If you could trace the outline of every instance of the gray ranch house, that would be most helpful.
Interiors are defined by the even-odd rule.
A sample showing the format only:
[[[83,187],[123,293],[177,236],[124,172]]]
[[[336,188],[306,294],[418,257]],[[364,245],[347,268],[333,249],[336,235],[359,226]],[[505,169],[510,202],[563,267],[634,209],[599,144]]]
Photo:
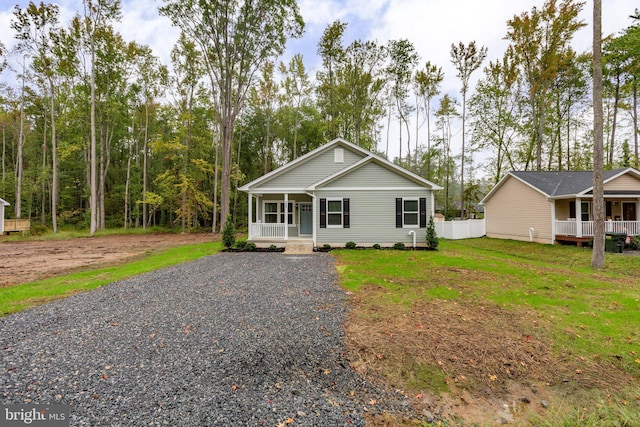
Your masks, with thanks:
[[[400,241],[409,246],[424,246],[427,221],[434,213],[434,191],[441,187],[385,159],[343,139],[338,138],[241,187],[241,191],[248,193],[248,240],[262,247],[272,245],[285,246],[290,242],[304,242],[315,247],[321,247],[326,244],[340,248],[351,241],[361,246],[379,245],[388,247]]]

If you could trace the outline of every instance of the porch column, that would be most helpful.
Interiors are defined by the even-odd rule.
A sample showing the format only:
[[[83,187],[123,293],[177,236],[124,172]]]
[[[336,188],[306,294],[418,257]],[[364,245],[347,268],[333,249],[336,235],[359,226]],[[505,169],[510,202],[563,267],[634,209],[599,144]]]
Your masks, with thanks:
[[[576,198],[576,237],[582,237],[582,210],[581,200],[580,198]]]
[[[551,200],[551,244],[555,244],[556,228],[556,200],[554,199],[555,200]]]
[[[316,222],[317,211],[317,202],[316,197],[314,192],[312,196],[312,236],[313,246],[316,247],[317,245]]]
[[[288,193],[285,193],[284,196],[284,240],[288,240],[288,213]]]
[[[253,229],[252,225],[253,221],[253,207],[252,209],[253,201],[253,196],[249,191],[248,196],[248,228],[249,232],[248,235],[248,239],[252,239],[253,237],[252,233]]]

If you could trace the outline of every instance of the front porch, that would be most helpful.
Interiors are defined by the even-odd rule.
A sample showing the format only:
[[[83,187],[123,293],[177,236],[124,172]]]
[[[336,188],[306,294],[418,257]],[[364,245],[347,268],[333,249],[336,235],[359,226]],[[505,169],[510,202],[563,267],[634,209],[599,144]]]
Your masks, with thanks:
[[[584,243],[588,243],[594,237],[594,229],[592,197],[585,196],[576,198],[555,200],[553,210],[554,216],[553,227],[554,240],[574,242],[580,246]],[[640,198],[637,197],[638,193],[634,191],[631,195],[605,194],[605,233],[623,233],[629,236],[640,236],[640,222],[636,214],[640,211]],[[615,193],[624,192],[619,190]]]
[[[558,220],[556,222],[556,236],[590,237],[593,237],[594,233],[594,221]],[[610,221],[605,221],[605,232],[610,233],[624,233],[628,236],[640,236],[640,221]]]
[[[313,246],[313,198],[307,194],[291,194],[287,193],[273,194],[254,194],[250,193],[248,209],[249,215],[248,240],[260,246],[273,244],[282,247],[288,242],[310,242]]]

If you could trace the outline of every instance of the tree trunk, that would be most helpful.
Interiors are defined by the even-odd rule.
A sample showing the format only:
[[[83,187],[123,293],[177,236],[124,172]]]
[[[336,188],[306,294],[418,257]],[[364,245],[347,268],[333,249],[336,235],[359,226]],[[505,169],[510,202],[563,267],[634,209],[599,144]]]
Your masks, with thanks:
[[[23,156],[24,134],[24,100],[25,78],[23,73],[22,81],[21,94],[19,130],[19,137],[17,147],[17,157],[16,180],[15,206],[15,216],[17,219],[21,219],[21,205],[22,189],[23,167]],[[24,69],[24,57],[23,59],[23,71]]]
[[[220,224],[219,232],[222,232],[226,223],[227,217],[230,212],[230,179],[231,157],[231,153],[233,126],[233,120],[230,116],[222,119],[222,165],[221,188]]]
[[[218,187],[218,172],[219,150],[219,139],[216,138],[217,134],[215,131],[215,125],[212,129],[212,146],[215,146],[214,165],[214,187],[213,208],[212,231],[215,233],[217,229],[217,221]]]
[[[427,179],[431,179],[431,174],[430,176],[431,168],[431,157],[430,126],[430,98],[428,98],[426,105],[427,135],[427,156],[426,175]]]
[[[2,194],[6,194],[5,181],[5,176],[6,170],[5,170],[6,148],[6,127],[3,123],[2,130]]]
[[[91,94],[90,109],[91,134],[90,149],[90,235],[94,235],[97,229],[97,164],[96,129],[96,114],[95,110],[96,106],[95,81],[95,50],[93,36],[92,35],[90,43],[91,43],[91,63],[90,90]]]
[[[617,116],[618,108],[619,104],[620,92],[620,78],[619,73],[616,77],[616,82],[614,96],[613,114],[612,119],[612,123],[610,143],[608,149],[608,158],[607,163],[610,168],[613,163],[613,154],[615,146],[615,139]]]
[[[460,208],[461,206],[460,215],[461,219],[465,219],[465,202],[464,198],[465,180],[464,176],[465,168],[465,136],[466,102],[466,91],[463,91],[462,96],[462,103],[463,101],[462,110],[462,133],[461,156],[461,199]]]
[[[147,189],[147,161],[148,139],[148,124],[149,120],[148,105],[148,99],[145,103],[145,126],[144,133],[143,156],[143,193],[142,197],[143,213],[143,229],[147,229],[147,223],[148,209],[146,201]]]
[[[51,138],[52,160],[52,179],[51,202],[51,209],[52,227],[53,233],[57,233],[57,207],[59,195],[58,170],[57,151],[56,129],[55,120],[55,99],[54,95],[55,91],[53,80],[49,77],[49,81],[51,93]]]
[[[594,119],[594,157],[593,190],[594,230],[594,238],[592,256],[592,268],[604,268],[605,225],[604,221],[605,217],[603,173],[604,166],[603,157],[603,122],[602,89],[603,82],[602,73],[602,56],[601,45],[602,41],[601,32],[601,14],[602,0],[594,0],[593,13],[593,97]]]
[[[637,101],[638,83],[634,77],[633,98],[633,128],[634,140],[635,166],[636,168],[640,167],[639,158],[638,130],[638,105]]]
[[[43,117],[43,129],[42,152],[42,173],[43,177],[41,185],[41,214],[40,216],[41,220],[41,224],[44,228],[45,225],[46,207],[47,198],[46,197],[46,179],[44,179],[45,174],[46,170],[46,164],[47,160],[46,156],[47,146],[47,124],[46,117]]]

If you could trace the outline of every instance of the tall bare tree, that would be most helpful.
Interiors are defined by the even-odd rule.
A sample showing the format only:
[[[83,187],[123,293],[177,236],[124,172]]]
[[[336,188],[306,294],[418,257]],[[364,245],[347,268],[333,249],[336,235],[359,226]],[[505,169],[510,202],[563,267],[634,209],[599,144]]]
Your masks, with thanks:
[[[424,69],[418,70],[415,75],[414,80],[416,94],[424,106],[424,110],[427,126],[427,152],[428,160],[426,166],[426,175],[430,180],[431,174],[431,161],[430,157],[431,147],[431,127],[430,123],[431,107],[431,99],[440,93],[440,85],[445,77],[441,67],[440,67],[427,60]],[[418,127],[416,130],[416,153],[418,149]]]
[[[395,109],[399,119],[399,161],[402,165],[403,160],[402,151],[402,127],[405,126],[407,133],[407,165],[411,164],[410,132],[408,126],[408,115],[412,110],[413,107],[407,101],[414,70],[417,65],[419,60],[419,56],[413,44],[408,39],[402,39],[398,40],[389,40],[388,47],[389,62],[386,71],[388,76],[392,99],[395,103]]]
[[[59,190],[58,169],[58,153],[56,135],[56,90],[54,81],[56,70],[54,51],[54,41],[56,37],[59,11],[57,5],[46,5],[42,2],[38,7],[31,1],[25,10],[15,7],[14,15],[15,19],[11,25],[16,32],[16,37],[20,42],[19,48],[24,51],[29,51],[33,58],[32,68],[48,82],[49,92],[50,110],[52,169],[51,196],[51,215],[53,232],[57,233],[57,206]]]
[[[195,0],[164,0],[165,4],[160,10],[162,14],[170,18],[175,26],[180,27],[184,34],[195,41],[203,55],[212,85],[216,88],[218,113],[222,140],[222,175],[221,179],[220,232],[224,229],[226,219],[230,213],[231,163],[231,150],[233,133],[236,121],[246,99],[247,91],[260,68],[266,61],[271,60],[283,52],[288,38],[301,36],[304,25],[296,0],[265,0],[257,2],[246,0],[224,0],[208,2]]]
[[[451,44],[451,54],[452,62],[458,72],[457,77],[460,78],[462,84],[461,88],[462,102],[462,136],[461,159],[461,218],[465,217],[464,193],[465,193],[464,179],[465,167],[465,132],[466,110],[466,98],[471,74],[480,67],[487,55],[487,48],[483,46],[477,49],[475,41],[471,41],[466,47],[461,41],[458,45]]]
[[[603,173],[604,166],[603,153],[603,117],[602,94],[603,87],[602,64],[602,39],[601,30],[602,4],[601,0],[594,0],[593,11],[593,102],[594,118],[593,122],[594,136],[593,199],[594,221],[594,237],[592,257],[592,268],[604,268],[605,225],[604,221],[605,217]]]
[[[88,56],[90,71],[89,81],[90,89],[90,144],[89,157],[90,169],[89,178],[90,200],[90,234],[94,235],[99,226],[98,175],[96,107],[97,100],[96,93],[96,68],[97,63],[96,54],[98,33],[111,21],[120,19],[120,0],[83,0],[84,9],[82,19],[77,19],[79,29],[83,44],[84,54]]]

